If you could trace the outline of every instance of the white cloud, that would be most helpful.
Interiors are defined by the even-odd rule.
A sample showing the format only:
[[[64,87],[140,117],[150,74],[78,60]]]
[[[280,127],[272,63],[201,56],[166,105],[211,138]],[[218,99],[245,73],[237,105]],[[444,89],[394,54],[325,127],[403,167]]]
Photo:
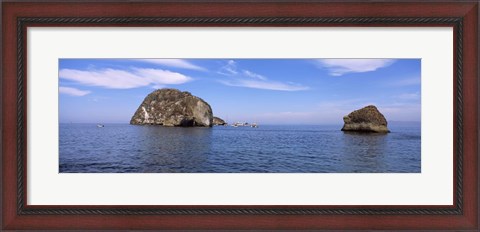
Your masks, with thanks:
[[[114,89],[125,89],[141,87],[151,85],[180,84],[188,82],[193,79],[182,74],[160,69],[145,69],[135,68],[129,71],[125,70],[110,69],[94,70],[89,70],[89,71],[70,69],[61,69],[59,73],[60,78],[91,86],[97,86]]]
[[[150,86],[154,89],[158,89],[165,88],[165,86],[163,85],[152,85],[154,86]]]
[[[89,91],[87,91],[76,89],[77,88],[68,87],[64,87],[60,86],[59,88],[59,92],[63,94],[65,94],[73,96],[84,96],[92,92]]]
[[[330,75],[335,76],[340,76],[349,73],[358,73],[374,71],[380,68],[386,67],[392,64],[396,60],[390,59],[319,59],[317,61],[320,66],[328,69]]]
[[[229,86],[243,87],[259,89],[273,90],[284,91],[298,91],[310,89],[308,87],[297,84],[292,82],[284,83],[276,81],[271,81],[266,77],[262,75],[249,70],[243,69],[239,69],[237,63],[233,60],[229,60],[226,65],[222,66],[218,72],[219,74],[224,75],[228,77],[228,79],[219,80],[221,81],[219,82]]]
[[[230,76],[236,75],[238,74],[236,62],[232,60],[229,60],[226,65],[222,66],[218,72],[218,73],[223,75]]]
[[[244,75],[249,77],[261,80],[266,80],[267,78],[265,76],[255,73],[252,72],[247,70],[243,70]]]
[[[207,69],[191,63],[191,62],[181,59],[132,59],[135,61],[141,61],[160,65],[165,66],[178,68],[194,70],[201,71],[207,71]]]
[[[275,90],[284,91],[298,91],[310,89],[308,87],[300,85],[288,84],[283,83],[279,82],[269,81],[247,80],[243,79],[238,79],[236,80],[227,80],[229,81],[224,80],[220,81],[222,83],[229,86],[243,87],[259,89]]]

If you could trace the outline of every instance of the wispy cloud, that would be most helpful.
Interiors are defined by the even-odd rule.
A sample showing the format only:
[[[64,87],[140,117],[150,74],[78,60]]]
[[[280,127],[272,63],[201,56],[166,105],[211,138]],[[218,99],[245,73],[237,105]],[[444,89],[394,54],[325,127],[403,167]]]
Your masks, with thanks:
[[[186,69],[201,71],[207,71],[207,69],[203,67],[194,64],[186,60],[182,59],[132,59],[135,61],[139,61],[144,62],[161,65],[163,66],[179,68]]]
[[[273,90],[286,91],[298,91],[310,89],[308,87],[300,85],[286,84],[286,83],[271,81],[247,80],[243,79],[237,79],[235,80],[221,80],[220,82],[226,85],[230,86],[243,87],[259,89]]]
[[[396,61],[393,59],[319,59],[316,60],[318,65],[329,70],[329,74],[333,76],[341,76],[348,73],[358,73],[369,72],[374,71],[380,68],[386,67],[390,65]]]
[[[81,90],[75,88],[69,87],[64,87],[60,86],[59,89],[59,93],[64,94],[70,95],[73,96],[84,96],[92,92],[89,91]]]
[[[282,82],[269,80],[267,77],[249,70],[243,69],[239,69],[237,63],[233,60],[229,60],[226,65],[222,66],[217,73],[229,77],[221,80],[219,82],[229,86],[243,87],[250,88],[271,90],[286,91],[300,91],[310,89],[306,86],[305,86],[291,82],[285,83]]]
[[[229,76],[237,75],[238,73],[237,69],[237,65],[235,61],[233,60],[229,60],[226,65],[222,66],[218,72],[219,74]]]
[[[182,74],[160,69],[146,69],[134,68],[130,70],[107,69],[95,70],[91,70],[61,69],[59,72],[59,77],[63,79],[73,81],[84,85],[97,86],[114,89],[128,89],[152,85],[157,86],[173,84],[180,84],[188,82],[193,79]]]
[[[252,72],[247,70],[243,70],[243,74],[246,76],[256,79],[263,80],[267,80],[267,78],[265,76],[255,73]]]

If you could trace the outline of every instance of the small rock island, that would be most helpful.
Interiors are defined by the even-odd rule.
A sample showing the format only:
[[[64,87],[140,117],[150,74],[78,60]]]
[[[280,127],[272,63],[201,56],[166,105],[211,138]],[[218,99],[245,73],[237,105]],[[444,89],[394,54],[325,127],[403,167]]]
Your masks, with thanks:
[[[193,95],[188,92],[175,89],[166,88],[164,89],[158,89],[147,95],[130,120],[130,124],[137,125],[155,125],[168,126],[191,127],[211,127],[213,124],[213,113],[210,105],[202,99]]]
[[[228,124],[222,119],[218,117],[215,117],[214,115],[213,120],[213,125],[216,126],[218,125],[223,126]]]
[[[386,133],[390,132],[387,126],[387,121],[382,113],[380,113],[376,106],[370,105],[360,109],[352,112],[343,118],[344,122],[344,127],[340,130],[344,131],[363,132]]]

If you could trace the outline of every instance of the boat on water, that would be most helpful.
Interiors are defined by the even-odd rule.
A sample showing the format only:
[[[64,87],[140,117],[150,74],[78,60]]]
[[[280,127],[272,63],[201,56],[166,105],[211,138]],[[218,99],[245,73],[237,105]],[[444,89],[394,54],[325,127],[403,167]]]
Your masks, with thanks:
[[[103,128],[105,126],[102,124],[97,124],[98,129],[99,128]]]
[[[236,122],[231,125],[234,127],[244,126],[244,124],[240,122]]]
[[[258,124],[257,123],[253,123],[251,124],[247,122],[238,122],[231,124],[231,126],[236,127],[248,127],[257,128],[258,126]]]

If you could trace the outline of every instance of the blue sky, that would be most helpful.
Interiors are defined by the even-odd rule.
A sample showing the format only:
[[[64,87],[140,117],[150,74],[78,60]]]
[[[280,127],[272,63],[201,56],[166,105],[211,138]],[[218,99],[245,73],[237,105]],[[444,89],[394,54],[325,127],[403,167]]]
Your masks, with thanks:
[[[376,105],[389,121],[420,121],[421,109],[421,59],[416,59],[59,59],[59,118],[61,123],[127,123],[147,94],[159,88],[174,88],[184,91],[188,91],[208,102],[211,106],[215,115],[231,122],[240,121],[257,122],[261,124],[343,124],[343,116],[354,110],[370,104]]]

